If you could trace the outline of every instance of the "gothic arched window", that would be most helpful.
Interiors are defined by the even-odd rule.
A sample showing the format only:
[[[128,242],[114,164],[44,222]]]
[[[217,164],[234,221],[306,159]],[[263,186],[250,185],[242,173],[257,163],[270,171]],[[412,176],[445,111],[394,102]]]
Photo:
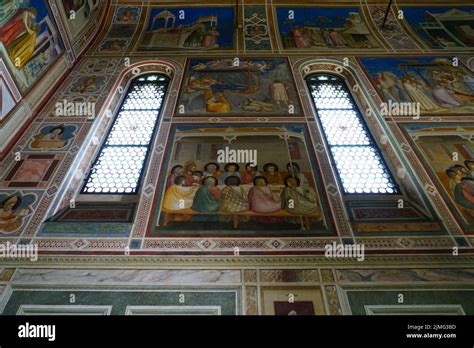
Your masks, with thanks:
[[[339,179],[346,194],[396,194],[401,193],[389,169],[382,156],[380,151],[363,118],[343,78],[330,74],[318,73],[310,75],[306,79],[316,112],[318,120],[323,130],[333,164],[337,170]]]
[[[159,74],[151,74],[136,78],[131,84],[127,92],[99,153],[93,164],[82,189],[82,193],[109,194],[133,194],[137,193],[154,134],[157,127],[165,94],[169,83],[169,78]]]

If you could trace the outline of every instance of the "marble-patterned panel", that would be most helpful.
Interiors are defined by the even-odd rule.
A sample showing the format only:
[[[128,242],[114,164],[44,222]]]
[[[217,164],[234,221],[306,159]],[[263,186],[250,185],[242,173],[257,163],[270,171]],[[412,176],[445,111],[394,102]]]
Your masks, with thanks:
[[[241,281],[239,270],[76,270],[24,269],[19,269],[12,281],[16,284],[91,284],[122,283],[130,284],[134,283],[147,284],[186,284],[219,283],[223,284],[238,283]]]
[[[337,270],[336,272],[338,281],[341,282],[415,282],[419,281],[423,282],[428,281],[451,282],[453,281],[474,282],[474,269],[387,269],[375,270]]]

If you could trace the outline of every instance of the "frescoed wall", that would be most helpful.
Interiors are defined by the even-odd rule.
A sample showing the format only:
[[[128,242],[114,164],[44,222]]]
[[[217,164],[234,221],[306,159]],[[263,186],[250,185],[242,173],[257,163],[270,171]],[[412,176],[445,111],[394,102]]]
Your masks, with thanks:
[[[286,60],[282,59],[252,59],[248,58],[242,59],[227,58],[215,59],[202,59],[194,58],[189,61],[183,89],[179,101],[179,105],[176,115],[181,116],[218,115],[228,116],[233,115],[257,115],[292,116],[300,113],[299,101]]]
[[[451,59],[443,57],[434,58],[430,57],[401,57],[399,58],[360,58],[361,63],[380,94],[385,101],[408,102],[419,103],[421,113],[426,114],[472,114],[474,110],[474,75],[461,65],[454,66]]]
[[[33,243],[40,249],[39,261],[33,265],[2,259],[0,270],[0,307],[10,314],[35,312],[34,304],[47,306],[46,313],[91,313],[83,308],[101,300],[106,308],[96,308],[94,313],[133,314],[216,314],[220,305],[221,314],[317,315],[374,314],[376,305],[391,313],[433,313],[450,307],[450,313],[473,313],[468,293],[455,287],[472,288],[474,270],[464,268],[472,263],[474,239],[470,197],[473,108],[472,48],[465,41],[470,29],[461,23],[461,32],[446,23],[445,33],[457,33],[458,47],[439,39],[444,48],[432,47],[410,23],[410,8],[400,20],[397,11],[408,7],[394,4],[384,29],[380,28],[387,6],[348,1],[341,7],[290,1],[213,4],[203,2],[151,4],[121,0],[114,2],[64,1],[48,1],[63,39],[58,60],[50,60],[34,83],[26,87],[24,101],[14,88],[9,89],[17,105],[11,110],[11,96],[2,89],[2,117],[29,120],[23,124],[0,125],[0,146],[9,146],[0,158],[0,243]],[[94,156],[102,145],[130,81],[138,74],[159,73],[170,77],[170,85],[145,166],[138,195],[79,195]],[[304,77],[319,71],[343,77],[401,192],[396,195],[345,195]],[[421,103],[420,121],[363,112],[388,100]],[[326,257],[325,246],[334,242],[340,245],[365,245],[365,260]],[[130,281],[145,293],[152,287],[162,292],[166,301],[153,305],[159,297],[154,292],[129,305],[115,298]],[[57,102],[95,106],[95,117],[76,112],[66,116],[55,113]],[[229,157],[220,160],[218,150],[257,150],[256,167],[246,165],[250,161]],[[91,292],[89,299],[79,296],[75,307],[61,307],[58,286],[70,292]],[[402,306],[390,307],[396,291],[383,295],[379,289],[404,289],[413,296]],[[68,27],[65,8],[77,10],[89,24]],[[172,303],[179,291],[189,294],[189,308],[179,308]],[[8,68],[19,87],[21,75],[13,65],[5,46]],[[333,129],[335,135],[352,132],[343,122]],[[351,165],[363,165],[363,157],[349,158]],[[25,285],[37,289],[38,295],[24,293]],[[40,0],[18,2],[26,9]],[[289,292],[296,296],[293,304],[287,301]],[[459,257],[451,256],[455,246],[460,250]],[[33,55],[49,48],[39,45]],[[453,57],[459,58],[459,66],[453,66]],[[327,102],[339,106],[340,99]],[[195,292],[202,285],[207,291]]]
[[[368,6],[369,13],[376,26],[390,46],[395,49],[406,50],[410,50],[417,49],[417,46],[413,39],[406,33],[398,22],[397,17],[394,13],[394,11],[389,11],[387,14],[387,6],[383,4],[373,4]]]
[[[0,20],[0,54],[8,67],[18,87],[23,93],[27,91],[59,56],[63,51],[63,46],[56,25],[45,0],[32,0],[20,1],[8,0],[4,6]]]
[[[159,49],[172,50],[179,50],[186,49],[200,51],[198,50],[232,49],[234,44],[235,26],[234,9],[230,7],[206,7],[193,8],[152,8],[149,14],[149,20],[138,47],[139,50],[146,51]]]
[[[356,7],[339,7],[335,8],[321,7],[296,7],[277,7],[276,12],[277,16],[279,33],[282,44],[285,49],[313,49],[317,48],[340,49],[348,48],[357,49],[372,49],[380,46],[367,24],[360,9]]]
[[[402,7],[407,21],[411,27],[416,33],[429,47],[437,49],[444,49],[460,47],[474,47],[474,7],[457,6],[453,7],[407,7]]]
[[[474,127],[471,125],[443,125],[430,124],[426,125],[412,125],[404,127],[406,131],[413,140],[417,147],[417,152],[425,164],[432,172],[445,195],[467,231],[474,232],[474,146],[470,138],[474,132]]]
[[[93,20],[99,4],[99,0],[61,0],[60,2],[61,14],[63,17],[67,26],[67,28],[71,35],[72,39],[76,39],[81,33],[86,26]]]

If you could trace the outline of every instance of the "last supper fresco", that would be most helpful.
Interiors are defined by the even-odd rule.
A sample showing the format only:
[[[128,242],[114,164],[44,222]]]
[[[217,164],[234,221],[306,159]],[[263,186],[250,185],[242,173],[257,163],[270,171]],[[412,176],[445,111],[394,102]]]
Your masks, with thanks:
[[[303,126],[285,124],[261,127],[227,126],[178,126],[175,130],[173,144],[168,161],[166,176],[163,180],[163,194],[158,198],[159,206],[156,219],[156,231],[152,233],[157,235],[190,233],[209,234],[242,234],[283,233],[290,231],[301,234],[327,233],[330,224],[320,201],[324,199],[320,185],[317,164],[308,146],[307,132]]]

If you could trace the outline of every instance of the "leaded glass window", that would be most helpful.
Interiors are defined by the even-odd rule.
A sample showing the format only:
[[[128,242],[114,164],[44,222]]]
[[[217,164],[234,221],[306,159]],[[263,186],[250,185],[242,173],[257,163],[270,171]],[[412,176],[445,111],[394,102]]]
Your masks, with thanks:
[[[331,155],[333,163],[336,168],[345,193],[350,194],[398,194],[399,190],[361,114],[347,87],[346,83],[342,78],[328,74],[316,74],[308,77],[307,81],[312,97],[318,118],[323,130]]]
[[[159,75],[153,74],[136,78],[132,83],[114,120],[110,130],[98,156],[92,166],[81,193],[112,194],[133,194],[138,191],[141,178],[155,130],[157,126],[163,101],[168,86],[169,78]]]

